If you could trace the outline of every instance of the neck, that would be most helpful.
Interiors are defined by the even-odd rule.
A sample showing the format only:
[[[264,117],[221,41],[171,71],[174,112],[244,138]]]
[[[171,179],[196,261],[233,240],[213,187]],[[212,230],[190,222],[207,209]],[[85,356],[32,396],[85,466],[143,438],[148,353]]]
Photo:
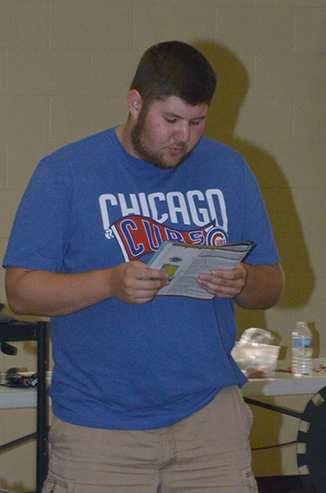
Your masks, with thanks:
[[[139,158],[134,149],[131,139],[131,130],[133,125],[130,120],[129,118],[125,123],[117,127],[116,132],[118,138],[121,144],[128,153],[134,157]]]

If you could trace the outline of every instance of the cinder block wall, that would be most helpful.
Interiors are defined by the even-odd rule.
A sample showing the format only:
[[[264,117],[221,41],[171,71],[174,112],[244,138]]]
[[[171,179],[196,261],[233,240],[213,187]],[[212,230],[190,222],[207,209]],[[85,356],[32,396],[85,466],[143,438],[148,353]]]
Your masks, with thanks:
[[[17,206],[33,170],[42,157],[67,143],[124,121],[127,115],[125,99],[129,84],[140,56],[147,47],[159,41],[177,39],[192,43],[207,55],[218,72],[219,89],[211,108],[206,134],[230,145],[244,155],[260,183],[272,222],[287,278],[287,286],[281,304],[265,313],[237,310],[239,332],[250,326],[263,327],[275,332],[281,339],[283,358],[290,343],[290,334],[295,321],[301,319],[309,321],[315,337],[315,355],[326,356],[326,306],[324,300],[326,273],[325,253],[326,235],[325,220],[326,148],[326,19],[324,0],[23,0],[0,0],[0,255],[3,256]],[[18,471],[7,463],[4,454],[0,462],[0,484],[12,486],[3,479],[8,477],[8,468]],[[33,480],[31,472],[24,472],[24,479],[16,479],[16,485],[23,491],[28,491]],[[0,273],[0,301],[6,303],[4,288],[4,272]],[[7,368],[9,361],[0,354],[0,370]]]

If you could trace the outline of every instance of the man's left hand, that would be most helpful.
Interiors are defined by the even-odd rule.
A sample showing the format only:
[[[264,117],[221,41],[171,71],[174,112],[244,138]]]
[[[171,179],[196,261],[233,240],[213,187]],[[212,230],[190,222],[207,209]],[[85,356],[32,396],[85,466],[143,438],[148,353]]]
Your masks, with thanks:
[[[265,310],[275,305],[278,301],[284,289],[284,275],[283,270],[280,264],[268,265],[263,264],[257,265],[252,265],[240,263],[235,269],[228,271],[215,269],[209,274],[201,273],[197,281],[200,285],[210,293],[221,298],[233,298],[237,304],[244,308],[251,309],[261,309]]]
[[[234,270],[220,270],[216,269],[212,270],[210,274],[202,273],[197,280],[198,284],[211,294],[221,298],[233,298],[240,294],[246,284],[247,274],[247,270],[244,265],[241,262]]]

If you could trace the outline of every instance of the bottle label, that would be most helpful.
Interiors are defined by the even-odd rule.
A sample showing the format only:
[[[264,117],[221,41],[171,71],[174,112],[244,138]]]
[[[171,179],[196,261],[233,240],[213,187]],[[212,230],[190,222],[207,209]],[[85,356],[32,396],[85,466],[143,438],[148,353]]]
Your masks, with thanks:
[[[312,338],[298,338],[293,340],[294,344],[293,347],[296,349],[312,349]]]

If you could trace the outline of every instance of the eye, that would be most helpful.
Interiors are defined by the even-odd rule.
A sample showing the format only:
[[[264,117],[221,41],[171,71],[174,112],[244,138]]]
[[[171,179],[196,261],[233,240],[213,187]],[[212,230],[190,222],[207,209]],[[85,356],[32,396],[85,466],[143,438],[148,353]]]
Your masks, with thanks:
[[[171,118],[165,117],[165,119],[167,122],[172,124],[177,122],[177,119],[175,118]]]

